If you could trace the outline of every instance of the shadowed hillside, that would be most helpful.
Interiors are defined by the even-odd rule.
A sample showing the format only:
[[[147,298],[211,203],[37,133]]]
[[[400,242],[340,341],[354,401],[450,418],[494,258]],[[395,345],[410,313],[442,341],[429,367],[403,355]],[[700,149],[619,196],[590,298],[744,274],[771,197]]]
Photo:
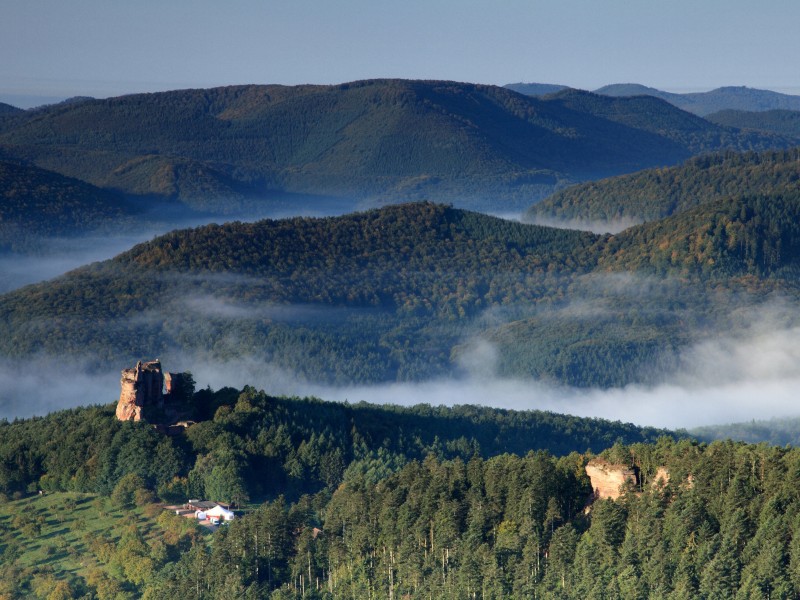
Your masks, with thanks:
[[[0,161],[0,250],[18,250],[36,242],[39,238],[55,236],[66,236],[92,233],[102,228],[111,229],[131,226],[131,218],[140,211],[119,194],[101,189],[81,181],[37,168],[4,161]]]
[[[676,163],[697,152],[723,148],[756,149],[787,146],[787,141],[775,135],[738,132],[700,121],[667,105],[639,99],[609,99],[576,92],[564,92],[552,98],[531,98],[503,88],[452,82],[373,80],[330,86],[243,86],[134,95],[104,100],[84,99],[25,112],[0,121],[0,156],[33,162],[40,167],[126,193],[180,200],[196,209],[230,212],[246,201],[266,201],[285,192],[355,198],[375,202],[432,198],[503,208],[536,199],[567,183]]]

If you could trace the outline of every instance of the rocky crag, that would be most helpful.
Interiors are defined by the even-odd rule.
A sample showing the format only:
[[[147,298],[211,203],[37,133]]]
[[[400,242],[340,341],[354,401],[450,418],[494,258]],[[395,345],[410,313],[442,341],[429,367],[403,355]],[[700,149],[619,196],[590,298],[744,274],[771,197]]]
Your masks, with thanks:
[[[585,469],[590,479],[593,491],[591,500],[604,499],[616,500],[628,486],[634,486],[638,484],[638,473],[636,469],[626,465],[610,463],[600,458],[595,458],[588,462]]]
[[[144,413],[150,408],[163,409],[165,405],[185,397],[187,391],[193,391],[193,381],[190,373],[173,373],[163,371],[160,360],[144,362],[139,361],[135,367],[123,370],[121,378],[121,391],[116,410],[116,418],[122,421],[141,421]]]

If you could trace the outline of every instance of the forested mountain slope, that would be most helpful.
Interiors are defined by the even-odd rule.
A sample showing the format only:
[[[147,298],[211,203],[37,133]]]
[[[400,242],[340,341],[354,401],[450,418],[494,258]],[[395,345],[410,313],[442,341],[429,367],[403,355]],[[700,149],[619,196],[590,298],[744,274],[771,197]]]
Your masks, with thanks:
[[[311,381],[340,383],[418,380],[471,373],[477,362],[485,376],[530,377],[578,386],[618,386],[633,382],[658,382],[677,366],[681,349],[720,330],[732,335],[740,326],[734,308],[757,305],[778,293],[790,301],[796,296],[798,197],[786,195],[720,201],[612,236],[526,225],[433,204],[407,204],[334,218],[231,223],[174,232],[137,246],[116,258],[0,297],[0,349],[5,356],[29,356],[36,353],[89,355],[94,365],[126,364],[139,358],[189,352],[222,361],[251,357]]]
[[[205,488],[215,479],[201,465],[229,463],[241,495],[259,498],[315,492],[327,486],[336,487],[345,476],[366,476],[375,482],[411,460],[423,460],[428,454],[469,460],[474,454],[485,458],[506,453],[525,454],[533,450],[547,450],[556,455],[609,447],[617,441],[628,443],[654,442],[662,436],[674,436],[667,430],[538,411],[516,411],[474,406],[435,407],[423,403],[413,407],[328,402],[313,398],[276,397],[248,386],[243,389],[199,390],[181,406],[184,417],[196,422],[181,437],[168,437],[144,423],[125,423],[115,420],[113,406],[83,407],[10,423],[0,421],[0,492],[8,498],[40,483],[49,491],[62,490],[110,494],[119,479],[133,471],[165,499],[184,493],[194,497],[216,496]]]
[[[139,212],[135,206],[125,200],[121,195],[95,187],[82,181],[66,177],[34,167],[0,160],[0,250],[16,249],[35,242],[38,237],[65,236],[90,233],[102,228],[112,229],[129,226],[131,217]]]
[[[697,152],[723,148],[750,149],[784,147],[791,142],[777,136],[752,132],[742,133],[698,121],[668,105],[633,99],[609,100],[614,106],[598,108],[599,97],[579,100],[569,95],[541,100],[502,88],[452,82],[373,80],[333,86],[243,86],[134,95],[104,100],[87,99],[27,112],[0,122],[0,153],[100,186],[134,194],[180,199],[197,209],[225,211],[249,198],[264,198],[284,191],[376,200],[391,200],[429,197],[464,202],[493,198],[495,203],[537,197],[564,183],[628,172],[652,166],[674,164]]]
[[[727,153],[690,159],[681,165],[664,169],[649,169],[641,172],[573,186],[557,193],[532,206],[525,215],[527,221],[564,222],[576,221],[595,222],[600,225],[622,219],[630,221],[649,221],[659,219],[720,198],[762,194],[792,194],[800,189],[800,150],[795,149],[778,152],[750,153]]]
[[[235,223],[175,232],[138,246],[113,260],[86,267],[48,283],[7,294],[1,300],[5,339],[4,354],[23,355],[40,350],[59,353],[67,350],[126,361],[155,354],[163,357],[177,348],[211,351],[215,356],[229,358],[253,353],[308,376],[343,382],[418,378],[452,370],[451,347],[465,336],[473,320],[491,306],[548,303],[548,293],[567,283],[556,275],[576,271],[576,249],[594,243],[592,234],[530,226],[429,204],[415,204],[328,219],[292,219],[251,224]]]
[[[200,421],[177,436],[167,436],[146,423],[117,423],[111,407],[93,407],[55,413],[44,418],[0,424],[0,482],[7,501],[0,515],[0,539],[5,547],[0,590],[10,598],[59,593],[151,599],[179,596],[199,600],[234,597],[329,598],[373,597],[500,598],[533,596],[583,599],[593,597],[794,597],[800,587],[798,450],[725,441],[706,444],[673,437],[618,424],[538,413],[419,406],[407,409],[278,398],[247,388],[198,391],[190,403]],[[201,536],[190,522],[152,504],[157,498],[179,504],[189,497],[256,502],[215,533]],[[610,471],[628,473],[617,500],[597,498],[584,468],[590,460]],[[555,441],[565,448],[585,441],[584,435],[620,439],[599,455],[573,452],[557,457],[535,448]],[[73,516],[79,514],[107,520],[110,512],[126,525],[103,529]],[[25,489],[46,491],[53,508],[25,496]],[[47,557],[47,565],[25,563],[36,552]]]
[[[770,145],[769,138],[754,135],[755,132],[744,133],[722,127],[693,114],[680,109],[661,99],[648,96],[616,97],[576,90],[565,90],[545,98],[550,102],[580,113],[589,114],[640,130],[646,131],[671,140],[695,154],[726,148],[733,150],[748,150],[764,148]],[[787,144],[793,143],[787,140]]]
[[[22,114],[23,110],[14,106],[4,103],[0,102],[0,118],[15,115]]]
[[[709,121],[727,127],[733,127],[741,129],[751,129],[775,133],[786,136],[796,137],[800,136],[800,110],[780,110],[776,109],[762,112],[731,110],[725,110],[713,113],[706,117]]]
[[[796,280],[800,263],[800,192],[783,195],[730,197],[708,202],[668,218],[631,228],[605,239],[597,266],[637,271],[719,278],[730,276],[738,277],[747,275],[761,278],[776,277],[792,281]]]

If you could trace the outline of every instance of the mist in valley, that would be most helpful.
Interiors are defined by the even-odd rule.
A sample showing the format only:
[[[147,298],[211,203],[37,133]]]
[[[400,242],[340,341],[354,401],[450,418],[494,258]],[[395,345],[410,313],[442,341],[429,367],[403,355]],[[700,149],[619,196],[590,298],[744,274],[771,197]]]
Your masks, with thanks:
[[[175,351],[160,357],[166,371],[192,371],[198,389],[253,386],[272,395],[313,396],[327,400],[410,406],[418,404],[446,405],[471,404],[518,410],[542,410],[674,429],[757,420],[800,417],[797,392],[800,382],[800,328],[772,329],[768,318],[752,324],[748,332],[709,339],[688,348],[680,356],[681,369],[669,374],[661,384],[649,386],[637,385],[608,389],[583,389],[554,385],[531,379],[498,377],[493,371],[497,352],[489,343],[476,344],[475,351],[460,362],[465,375],[422,382],[394,382],[371,385],[334,386],[306,380],[295,373],[253,356],[223,361],[207,354]],[[24,360],[5,360],[0,366],[0,418],[11,419],[42,415],[62,408],[115,402],[119,395],[120,370],[134,365],[123,364],[107,371],[97,371],[89,358],[40,356]]]
[[[352,199],[324,198],[313,200],[304,198],[302,203],[287,199],[271,199],[232,211],[228,214],[204,214],[173,207],[167,210],[152,209],[143,215],[140,224],[120,226],[120,232],[93,233],[89,235],[40,239],[29,242],[30,251],[0,253],[0,294],[7,293],[23,286],[48,280],[90,263],[110,259],[140,243],[174,230],[232,221],[252,222],[264,219],[280,219],[294,217],[329,217],[350,213],[358,207],[358,202]]]
[[[744,296],[729,316],[738,327],[710,329],[704,338],[682,349],[669,372],[660,373],[655,383],[606,389],[569,387],[535,379],[503,377],[499,364],[502,351],[486,332],[519,318],[534,317],[541,320],[614,320],[621,305],[630,305],[643,315],[658,310],[659,300],[674,294],[679,282],[626,274],[582,276],[569,285],[569,299],[557,305],[536,308],[515,306],[488,309],[467,328],[453,370],[459,374],[421,382],[390,382],[366,385],[331,385],[311,380],[255,354],[222,359],[211,354],[174,347],[159,355],[166,371],[191,371],[199,388],[254,385],[272,395],[315,396],[326,400],[404,405],[427,404],[439,405],[472,404],[519,410],[537,409],[667,428],[683,428],[734,422],[800,416],[800,408],[795,399],[800,380],[800,327],[795,323],[796,307],[785,301],[755,304]],[[99,369],[96,356],[56,357],[43,354],[23,360],[4,360],[0,365],[0,418],[11,419],[42,415],[62,408],[115,402],[118,397],[120,371],[133,364],[117,364]],[[137,243],[174,228],[222,221],[211,218],[178,223],[122,236],[50,241],[46,254],[0,258],[0,284],[5,291],[54,276],[87,263],[109,258]],[[346,323],[354,309],[310,305],[249,304],[207,291],[233,286],[259,285],[239,275],[216,275],[226,281],[203,281],[192,294],[170,309],[173,314],[190,314],[199,318],[237,321],[258,319],[291,324]],[[163,321],[166,317],[162,314],[142,314],[142,323]],[[320,211],[302,216],[332,216],[337,211]],[[682,319],[681,308],[673,308],[671,318]],[[235,347],[236,339],[222,341],[225,347]],[[273,219],[287,215],[274,211]]]

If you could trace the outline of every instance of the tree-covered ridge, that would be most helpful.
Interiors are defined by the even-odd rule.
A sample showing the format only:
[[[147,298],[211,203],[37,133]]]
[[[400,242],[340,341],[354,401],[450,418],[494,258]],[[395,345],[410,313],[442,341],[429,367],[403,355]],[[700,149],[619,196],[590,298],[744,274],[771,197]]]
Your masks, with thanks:
[[[242,86],[133,95],[103,100],[88,99],[27,112],[0,122],[0,143],[4,154],[101,186],[134,193],[195,202],[201,207],[221,209],[228,204],[274,192],[295,192],[377,199],[411,199],[433,197],[467,202],[491,194],[495,201],[534,197],[563,183],[678,162],[701,150],[786,147],[787,141],[773,135],[737,132],[703,122],[664,103],[652,105],[637,99],[603,99],[597,96],[590,102],[532,98],[499,87],[452,82],[392,80],[370,80],[334,86]],[[608,100],[614,104],[613,111],[596,105]]]
[[[17,498],[40,488],[54,493],[55,509],[76,512],[122,510],[131,525],[112,537],[68,516],[59,536],[78,526],[85,530],[71,560],[95,565],[89,573],[27,568],[18,561],[22,550],[41,531],[55,527],[57,513],[44,514],[29,501],[9,504],[0,520],[2,591],[8,598],[47,597],[57,588],[83,594],[82,598],[297,598],[407,597],[466,598],[638,598],[795,597],[800,589],[800,453],[797,449],[721,441],[705,444],[627,425],[532,411],[508,411],[470,406],[405,408],[274,397],[249,388],[198,391],[184,409],[199,421],[179,436],[167,436],[145,423],[115,422],[112,406],[75,409],[0,425],[0,483],[3,493]],[[133,503],[148,505],[155,497],[181,503],[189,496],[242,502],[248,496],[259,503],[207,539],[171,514],[156,515],[156,507],[132,512]],[[584,445],[604,447],[599,459],[635,471],[618,500],[596,500],[586,509],[592,488],[584,467],[595,456]],[[77,497],[78,493],[99,493],[104,498]],[[60,556],[58,537],[49,555]]]
[[[713,113],[728,109],[758,112],[778,109],[789,110],[800,110],[800,96],[740,86],[730,86],[718,88],[706,92],[672,93],[637,84],[612,84],[595,90],[595,93],[614,97],[649,96],[660,98],[684,110],[704,117]]]
[[[641,172],[573,186],[557,193],[530,208],[524,217],[531,222],[539,219],[611,222],[622,219],[634,221],[649,221],[659,219],[720,198],[748,195],[792,193],[800,189],[800,149],[777,152],[752,153],[727,153],[690,159],[680,166],[646,170]]]
[[[326,270],[333,266],[346,272],[368,267],[377,270],[403,269],[411,273],[422,270],[445,273],[460,270],[466,273],[477,270],[485,261],[492,261],[495,270],[571,269],[576,266],[569,257],[594,242],[595,236],[581,232],[527,225],[429,203],[414,203],[387,207],[340,217],[266,220],[255,223],[231,223],[173,232],[138,246],[114,259],[121,266],[133,265],[161,270],[228,272],[252,275],[303,275],[305,271]]]
[[[443,457],[468,459],[476,454],[486,458],[508,452],[520,454],[545,449],[557,455],[606,447],[616,442],[652,442],[670,431],[598,419],[581,418],[535,410],[517,411],[475,406],[435,407],[423,404],[411,407],[326,402],[313,398],[274,397],[247,387],[240,391],[230,388],[198,391],[183,408],[185,417],[199,421],[180,436],[166,436],[145,423],[123,423],[114,419],[114,406],[96,406],[62,411],[31,419],[0,423],[0,493],[9,497],[38,489],[110,494],[119,480],[134,473],[144,485],[167,500],[185,494],[231,501],[231,493],[258,498],[335,488],[345,477],[356,476],[377,480],[411,460],[421,460],[430,453]]]
[[[255,359],[310,381],[341,384],[423,380],[472,372],[585,386],[608,387],[657,382],[677,367],[681,350],[721,328],[731,334],[741,325],[732,318],[738,308],[763,302],[774,292],[795,298],[797,198],[789,195],[722,200],[611,236],[526,225],[429,203],[401,205],[341,217],[234,223],[173,232],[140,245],[110,261],[91,265],[52,281],[18,290],[0,297],[0,349],[5,356],[27,357],[37,353],[90,355],[93,365],[128,364],[142,356],[199,353],[216,361]],[[473,358],[488,350],[477,366]]]
[[[119,195],[96,187],[86,183],[35,167],[0,160],[0,248],[10,249],[38,237],[73,235],[91,232],[103,227],[122,226],[124,219],[132,216],[137,210]]]
[[[800,192],[785,195],[751,196],[715,200],[662,220],[631,228],[617,235],[604,238],[598,267],[717,278],[749,275],[761,278],[774,277],[795,281],[800,257]]]
[[[305,496],[295,503],[279,498],[219,532],[212,549],[187,555],[176,565],[164,569],[145,584],[145,598],[184,594],[191,598],[214,598],[235,593],[245,597],[316,598],[384,597],[489,598],[639,598],[794,597],[800,587],[798,457],[796,449],[717,442],[707,445],[663,438],[656,444],[616,445],[601,455],[606,461],[634,468],[638,475],[619,500],[600,500],[584,511],[591,488],[583,469],[589,456],[571,455],[556,459],[544,452],[449,460],[428,456],[422,461],[412,461],[375,484],[365,475],[348,476],[334,492]],[[228,572],[225,578],[210,574]]]
[[[724,110],[711,114],[706,117],[711,122],[727,127],[733,127],[741,129],[751,129],[775,133],[782,135],[796,137],[800,136],[800,110],[782,110],[777,109],[759,112],[734,110]]]
[[[5,355],[23,356],[35,351],[93,353],[94,360],[128,362],[142,355],[167,355],[176,348],[207,352],[221,359],[254,355],[309,378],[340,382],[421,379],[457,369],[451,351],[468,330],[473,319],[492,306],[548,302],[548,292],[563,287],[576,267],[576,249],[588,246],[596,239],[590,234],[530,226],[429,204],[412,204],[330,219],[295,219],[247,224],[239,223],[175,232],[138,246],[114,260],[86,267],[46,285],[29,287],[5,296],[2,305]]]
[[[800,418],[794,417],[775,417],[768,420],[753,420],[745,422],[702,426],[693,428],[690,433],[696,439],[709,442],[715,439],[731,439],[753,444],[760,443],[766,443],[777,446],[800,446]]]
[[[763,149],[770,146],[775,147],[775,141],[770,142],[768,138],[757,135],[744,135],[740,132],[720,126],[684,110],[679,109],[668,102],[651,96],[613,97],[577,90],[568,89],[548,97],[548,101],[583,114],[589,114],[639,130],[645,131],[672,141],[680,148],[688,149],[691,154],[698,154],[721,149],[745,151]],[[786,140],[785,145],[791,145],[792,141]]]
[[[0,118],[19,114],[25,111],[24,110],[12,105],[5,103],[0,102]]]

